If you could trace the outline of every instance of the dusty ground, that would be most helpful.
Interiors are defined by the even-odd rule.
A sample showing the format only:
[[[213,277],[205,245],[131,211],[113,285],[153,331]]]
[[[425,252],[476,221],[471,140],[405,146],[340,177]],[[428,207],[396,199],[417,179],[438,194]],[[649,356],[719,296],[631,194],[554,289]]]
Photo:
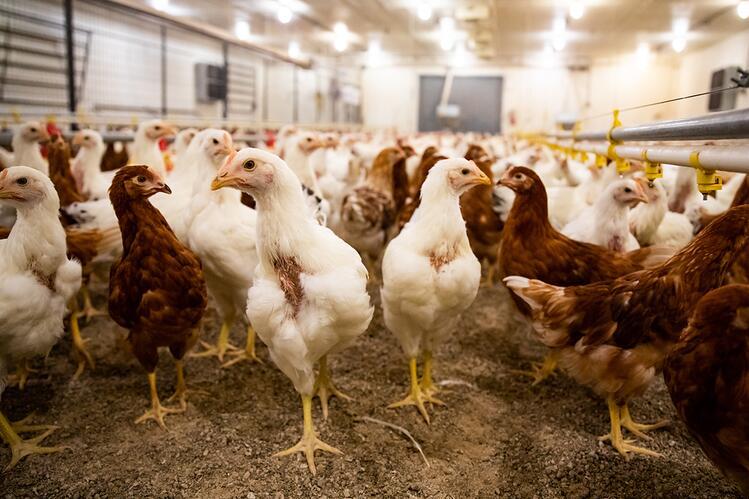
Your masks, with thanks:
[[[74,382],[68,342],[61,342],[24,392],[9,387],[3,398],[3,409],[14,420],[36,410],[38,422],[59,424],[62,428],[45,442],[51,445],[68,445],[70,450],[52,455],[31,457],[0,478],[0,497],[21,497],[457,497],[577,498],[738,497],[737,492],[710,464],[679,422],[654,434],[654,440],[643,444],[663,454],[663,458],[634,457],[628,462],[595,438],[609,430],[605,404],[572,380],[559,375],[537,387],[508,371],[524,368],[544,351],[508,320],[502,289],[482,289],[454,338],[438,354],[437,378],[452,383],[442,397],[449,406],[434,408],[432,426],[428,428],[413,408],[389,410],[384,406],[406,394],[407,366],[394,339],[384,328],[379,308],[367,334],[352,348],[331,361],[339,386],[357,399],[351,403],[333,400],[330,419],[324,423],[317,407],[314,414],[322,439],[346,452],[344,456],[318,454],[318,476],[311,476],[302,457],[274,458],[270,455],[295,443],[301,434],[301,409],[291,383],[272,365],[242,364],[223,370],[215,359],[189,359],[188,382],[213,394],[192,400],[186,413],[168,417],[168,433],[151,423],[135,426],[132,421],[148,406],[147,380],[141,368],[118,350],[115,325],[102,317],[83,329],[99,362],[95,371]],[[676,417],[664,386],[660,382],[632,406],[634,415],[644,422]],[[422,445],[431,467],[427,467],[408,440],[397,432],[358,419],[367,415],[408,428]],[[173,391],[174,376],[172,359],[165,353],[159,368],[160,390],[164,398]],[[234,343],[243,343],[241,327],[233,331]],[[0,462],[8,462],[9,452],[0,446]],[[211,320],[206,336],[213,337],[217,328]],[[267,349],[259,345],[260,355],[267,360]]]

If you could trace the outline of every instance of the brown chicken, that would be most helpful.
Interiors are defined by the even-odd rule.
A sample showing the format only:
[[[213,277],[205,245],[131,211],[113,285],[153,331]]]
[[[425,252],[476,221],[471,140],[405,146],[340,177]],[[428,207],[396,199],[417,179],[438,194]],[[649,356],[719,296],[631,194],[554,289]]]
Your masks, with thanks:
[[[60,205],[63,207],[68,206],[74,203],[86,201],[85,197],[78,191],[77,185],[70,169],[70,150],[68,145],[61,136],[55,135],[47,145],[49,169],[49,176],[53,183],[60,199]]]
[[[165,429],[163,418],[166,414],[185,411],[187,391],[184,377],[182,360],[186,352],[193,347],[198,338],[198,329],[207,305],[207,292],[200,260],[178,240],[160,212],[147,199],[158,192],[172,193],[156,172],[143,165],[132,165],[121,168],[117,173],[110,188],[109,195],[119,222],[123,244],[123,257],[113,265],[110,274],[109,313],[117,324],[129,330],[128,342],[135,356],[148,373],[152,406],[136,423],[152,419]],[[158,347],[168,347],[176,361],[177,377],[177,388],[173,398],[179,398],[180,409],[162,407],[158,397],[155,371],[158,361]]]
[[[677,346],[667,357],[664,368],[664,377],[679,417],[683,421],[709,458],[725,475],[737,483],[745,496],[749,495],[749,285],[728,285],[712,291],[700,299],[687,327],[682,333]]]
[[[120,143],[121,148],[118,151],[117,146],[114,142],[108,143],[104,154],[101,161],[101,172],[116,170],[124,166],[128,163],[129,157],[126,148]]]
[[[420,205],[421,187],[427,176],[430,169],[439,161],[443,159],[447,159],[447,157],[436,154],[437,149],[431,146],[425,150],[419,166],[410,185],[410,195],[402,210],[398,213],[397,224],[398,233],[408,223],[416,209]]]
[[[513,190],[516,196],[502,233],[499,261],[500,277],[518,275],[560,286],[573,286],[613,279],[663,262],[667,256],[662,249],[650,247],[623,254],[612,251],[600,246],[573,240],[554,229],[549,220],[547,194],[542,181],[533,170],[523,167],[511,167],[504,174],[498,183]],[[551,374],[556,367],[557,351],[553,349],[541,365],[535,365],[532,372],[521,372],[534,377],[534,384],[538,384]],[[530,307],[511,290],[511,295],[519,310],[525,317],[530,317]]]
[[[490,286],[494,284],[494,276],[498,261],[499,246],[501,241],[503,224],[499,216],[492,208],[493,185],[479,185],[463,194],[460,199],[461,212],[465,221],[469,242],[474,253],[482,265],[486,262],[487,268],[486,284]],[[464,159],[473,161],[486,176],[494,183],[491,168],[493,161],[481,146],[475,145],[470,145]]]
[[[629,452],[658,455],[652,451],[635,446],[622,438],[622,426],[637,436],[643,436],[642,432],[666,424],[644,425],[634,422],[629,414],[628,403],[633,397],[641,396],[661,370],[666,357],[675,345],[687,323],[690,313],[705,294],[727,283],[730,269],[749,242],[749,205],[732,209],[716,220],[676,255],[657,268],[637,272],[611,280],[588,285],[563,288],[517,276],[506,277],[505,283],[531,307],[533,326],[544,344],[559,349],[559,364],[579,383],[590,387],[607,400],[611,422],[611,433],[605,437],[624,456]]]

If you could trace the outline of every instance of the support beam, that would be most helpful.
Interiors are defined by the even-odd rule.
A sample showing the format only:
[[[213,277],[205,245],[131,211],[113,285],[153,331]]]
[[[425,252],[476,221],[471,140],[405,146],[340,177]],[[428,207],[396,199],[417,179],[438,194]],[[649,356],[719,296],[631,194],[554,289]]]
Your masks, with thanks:
[[[161,116],[164,117],[168,114],[167,88],[168,69],[167,66],[167,29],[165,25],[161,25],[160,28],[161,42],[160,46],[161,52]]]
[[[77,106],[76,95],[75,68],[75,53],[73,7],[73,0],[64,0],[64,14],[65,36],[66,58],[68,102],[68,110],[72,116],[75,114]],[[78,129],[78,124],[74,122],[70,125],[74,130]]]

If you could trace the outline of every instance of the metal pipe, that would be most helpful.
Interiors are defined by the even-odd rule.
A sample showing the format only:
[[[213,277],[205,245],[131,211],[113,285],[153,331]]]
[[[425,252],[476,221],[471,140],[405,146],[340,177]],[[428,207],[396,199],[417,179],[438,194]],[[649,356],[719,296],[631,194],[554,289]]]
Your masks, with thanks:
[[[632,126],[624,126],[615,128],[611,133],[613,140],[622,142],[627,141],[651,141],[708,140],[737,139],[749,138],[749,108],[715,113],[693,118],[657,122]],[[546,134],[547,136],[559,139],[572,139],[583,141],[590,141],[607,140],[607,130],[597,132],[582,132],[573,135],[571,132]]]
[[[167,29],[165,25],[160,25],[160,38],[161,60],[161,116],[164,117],[167,113],[168,104],[167,97]]]
[[[75,73],[75,56],[73,18],[73,0],[64,0],[64,7],[65,43],[66,50],[67,76],[68,110],[71,114],[75,113],[77,105],[76,98]],[[77,128],[77,124],[73,123],[73,129]]]

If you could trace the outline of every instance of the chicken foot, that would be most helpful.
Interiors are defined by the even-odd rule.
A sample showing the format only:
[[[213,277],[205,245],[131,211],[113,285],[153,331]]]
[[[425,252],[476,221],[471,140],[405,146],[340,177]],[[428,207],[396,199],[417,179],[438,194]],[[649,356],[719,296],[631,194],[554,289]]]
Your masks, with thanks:
[[[216,356],[220,362],[223,362],[224,356],[228,350],[234,351],[239,349],[229,342],[230,328],[231,324],[223,321],[216,344],[215,346],[201,340],[200,343],[204,350],[200,352],[191,354],[192,357],[205,357]]]
[[[311,411],[312,405],[312,397],[308,395],[302,395],[303,414],[304,424],[303,436],[297,444],[286,450],[274,454],[274,457],[282,457],[291,455],[300,452],[304,453],[307,460],[308,466],[313,475],[316,475],[316,469],[314,457],[315,450],[319,450],[336,454],[344,454],[340,450],[327,444],[319,439],[314,430]]]
[[[532,386],[538,385],[539,384],[549,377],[554,374],[557,366],[558,358],[558,353],[553,350],[547,354],[542,363],[533,363],[533,369],[529,371],[519,370],[511,370],[510,373],[528,376],[534,378]]]
[[[609,434],[599,437],[599,441],[603,441],[610,440],[613,446],[625,459],[629,459],[629,452],[647,455],[655,457],[661,457],[661,454],[651,450],[632,445],[633,440],[623,439],[621,428],[623,424],[621,416],[623,409],[616,402],[612,396],[607,399],[610,416],[611,426],[611,430]]]
[[[90,322],[93,317],[100,316],[106,316],[107,312],[98,309],[94,307],[91,296],[90,291],[87,285],[83,284],[80,291],[81,295],[83,299],[83,309],[80,314],[85,318],[86,325]]]
[[[148,410],[141,416],[135,420],[135,424],[139,424],[151,419],[155,420],[163,430],[167,430],[166,426],[164,422],[164,416],[175,413],[180,413],[184,412],[185,408],[168,408],[161,405],[157,391],[155,371],[151,373],[148,373],[148,377],[150,389],[152,408]]]
[[[428,425],[430,421],[429,415],[425,407],[424,403],[427,399],[419,383],[417,371],[417,362],[415,357],[409,358],[410,382],[410,392],[403,400],[390,404],[388,408],[392,409],[410,405],[414,405],[423,417]]]
[[[671,423],[667,420],[663,420],[653,424],[644,424],[635,422],[632,418],[629,411],[628,405],[626,403],[621,409],[621,426],[625,428],[638,437],[644,439],[651,440],[652,438],[643,432],[654,430],[667,426]]]
[[[9,377],[8,386],[18,385],[19,390],[23,390],[28,382],[29,374],[39,372],[39,370],[31,367],[29,359],[23,359],[17,366],[15,374]]]
[[[324,420],[327,420],[328,416],[328,402],[330,398],[334,396],[346,400],[354,400],[349,396],[337,389],[332,380],[327,363],[327,355],[320,358],[320,366],[318,375],[315,382],[315,396],[320,397],[321,406]]]
[[[78,379],[84,371],[87,364],[92,371],[95,367],[95,363],[93,358],[84,345],[90,340],[82,338],[78,319],[80,315],[77,300],[73,297],[72,304],[72,312],[70,318],[71,335],[74,349],[76,352],[78,360],[78,366],[74,375],[73,379]]]
[[[424,399],[432,404],[441,405],[446,405],[445,403],[433,396],[440,390],[433,382],[432,377],[432,369],[433,359],[431,350],[424,353],[424,358],[423,371],[420,385]]]
[[[188,394],[205,395],[210,394],[204,390],[188,389],[185,381],[183,360],[175,360],[177,384],[175,392],[167,401],[168,403],[175,400],[179,400],[181,412],[185,411],[187,407],[187,402]]]
[[[22,458],[35,454],[45,454],[58,452],[68,448],[63,446],[55,447],[45,447],[37,445],[57,429],[55,426],[29,426],[25,424],[29,417],[16,424],[11,424],[1,411],[0,413],[0,437],[9,445],[11,452],[11,462],[6,466],[4,471],[11,470]],[[27,440],[22,439],[17,432],[36,431],[38,430],[45,430],[42,434]]]
[[[249,324],[247,331],[246,347],[242,350],[233,350],[226,353],[234,358],[221,365],[222,368],[226,368],[245,360],[252,362],[256,362],[263,364],[263,360],[256,356],[256,351],[255,347],[256,343],[255,339],[256,335],[254,328]]]

